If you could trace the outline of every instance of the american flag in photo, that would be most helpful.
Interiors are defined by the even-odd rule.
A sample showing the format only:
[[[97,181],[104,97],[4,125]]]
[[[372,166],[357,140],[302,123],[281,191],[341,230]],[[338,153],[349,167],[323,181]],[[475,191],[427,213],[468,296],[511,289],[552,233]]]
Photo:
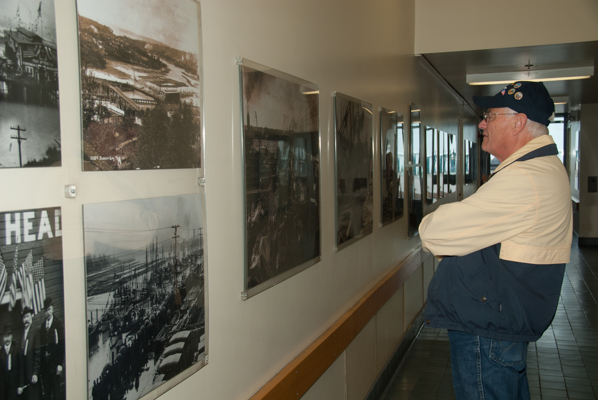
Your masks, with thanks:
[[[9,288],[10,295],[9,300],[9,311],[12,311],[16,304],[17,290],[17,279],[16,270],[13,270],[13,272],[11,276],[11,280]]]
[[[8,279],[6,266],[3,258],[1,252],[0,254],[0,304],[4,295],[7,284]]]
[[[25,307],[33,308],[32,299],[33,301],[33,282],[32,277],[29,273],[29,267],[32,263],[32,253],[30,252],[27,257],[25,261],[17,271],[17,276],[19,284],[21,288],[21,298],[22,306]],[[16,255],[16,249],[15,252]]]
[[[34,297],[33,295],[34,291],[34,285],[32,272],[33,256],[32,251],[30,251],[26,258],[25,262],[23,263],[22,268],[24,272],[24,287],[22,284],[22,289],[24,289],[24,293],[21,294],[25,302],[25,305],[33,309],[35,308],[33,303]],[[33,313],[36,314],[36,312]]]
[[[44,277],[44,262],[43,257],[35,263],[32,267],[33,291],[33,304],[34,314],[36,314],[42,310],[43,310],[46,293]]]

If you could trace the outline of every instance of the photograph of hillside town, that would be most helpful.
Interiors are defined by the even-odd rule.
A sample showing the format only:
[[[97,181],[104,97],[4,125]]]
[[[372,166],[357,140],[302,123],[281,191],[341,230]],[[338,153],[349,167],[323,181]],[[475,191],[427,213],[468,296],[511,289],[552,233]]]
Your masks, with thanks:
[[[58,88],[58,71],[54,4],[54,0],[2,0],[0,11],[0,168],[8,168],[61,166],[61,151]]]
[[[179,0],[175,1],[153,0],[141,3],[133,1],[111,0],[100,2],[89,0],[77,0],[78,13],[84,164],[85,171],[180,168],[201,168],[201,108],[198,4],[191,0]]]

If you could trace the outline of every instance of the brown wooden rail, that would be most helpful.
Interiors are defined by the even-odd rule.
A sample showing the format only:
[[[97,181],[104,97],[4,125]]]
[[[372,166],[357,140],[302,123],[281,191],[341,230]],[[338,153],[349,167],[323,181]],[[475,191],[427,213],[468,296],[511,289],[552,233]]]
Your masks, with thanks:
[[[258,391],[250,400],[265,400],[300,399],[336,360],[371,319],[407,280],[416,269],[421,266],[424,258],[421,247],[412,252],[407,258],[391,271],[370,290],[347,312]]]

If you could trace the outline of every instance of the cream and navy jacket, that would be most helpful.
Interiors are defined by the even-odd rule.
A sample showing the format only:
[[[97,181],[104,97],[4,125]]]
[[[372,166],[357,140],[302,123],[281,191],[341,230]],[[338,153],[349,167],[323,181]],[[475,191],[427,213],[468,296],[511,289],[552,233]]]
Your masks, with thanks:
[[[491,177],[477,192],[461,202],[443,205],[423,219],[419,229],[423,249],[442,259],[428,289],[428,300],[425,313],[427,326],[457,330],[495,339],[524,342],[537,340],[552,321],[558,302],[566,263],[570,260],[572,233],[572,212],[569,180],[564,166],[556,154],[556,147],[551,137],[544,135],[531,141],[502,162]]]

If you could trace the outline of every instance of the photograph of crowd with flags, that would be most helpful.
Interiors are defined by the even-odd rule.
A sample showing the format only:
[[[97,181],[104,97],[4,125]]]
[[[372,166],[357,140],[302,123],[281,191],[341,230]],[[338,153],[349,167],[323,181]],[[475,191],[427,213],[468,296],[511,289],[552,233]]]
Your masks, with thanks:
[[[0,360],[0,399],[12,400],[17,399],[65,399],[65,381],[64,306],[61,217],[60,208],[43,209],[8,211],[0,213],[0,328],[1,339]]]

